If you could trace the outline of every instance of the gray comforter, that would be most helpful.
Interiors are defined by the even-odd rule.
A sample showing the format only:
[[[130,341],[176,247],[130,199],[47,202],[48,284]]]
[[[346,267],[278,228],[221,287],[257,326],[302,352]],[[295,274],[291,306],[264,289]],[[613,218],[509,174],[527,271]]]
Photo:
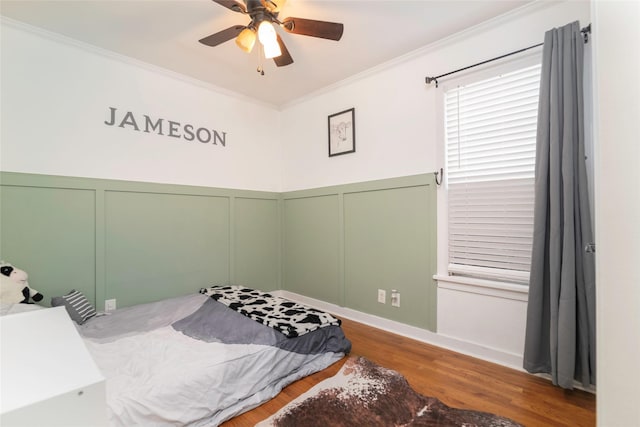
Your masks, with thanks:
[[[260,324],[204,295],[196,294],[118,310],[109,315],[98,317],[78,327],[89,349],[107,380],[108,411],[111,423],[118,426],[145,425],[216,425],[240,413],[253,408],[275,396],[286,385],[300,378],[326,368],[350,351],[350,345],[339,326],[327,326],[294,338],[288,338],[280,332]]]

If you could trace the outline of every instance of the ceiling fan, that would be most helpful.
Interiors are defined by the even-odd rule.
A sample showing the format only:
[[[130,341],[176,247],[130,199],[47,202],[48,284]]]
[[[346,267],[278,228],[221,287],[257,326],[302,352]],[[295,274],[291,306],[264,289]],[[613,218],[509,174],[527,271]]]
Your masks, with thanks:
[[[275,31],[274,23],[283,28],[286,32],[338,41],[342,36],[344,27],[342,23],[337,23],[290,17],[280,21],[278,16],[286,0],[244,0],[244,3],[233,0],[212,0],[215,2],[235,12],[241,13],[249,16],[252,20],[246,25],[236,25],[198,40],[202,44],[213,47],[232,39],[236,38],[236,44],[244,51],[248,53],[252,50],[257,38],[264,48],[265,57],[268,59],[272,58],[278,67],[286,66],[294,62],[279,34]]]

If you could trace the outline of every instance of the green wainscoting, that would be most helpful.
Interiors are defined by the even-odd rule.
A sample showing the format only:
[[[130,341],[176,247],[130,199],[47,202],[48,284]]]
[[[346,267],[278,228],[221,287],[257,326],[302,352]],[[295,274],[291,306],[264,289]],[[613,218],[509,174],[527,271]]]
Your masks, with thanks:
[[[157,300],[185,294],[214,283],[228,283],[230,279],[229,222],[229,197],[171,194],[106,191],[105,196],[105,235],[106,299],[112,298],[132,304],[147,302],[151,294]]]
[[[270,290],[279,288],[280,266],[280,243],[279,193],[53,176],[2,172],[0,176],[0,257],[27,271],[30,276],[30,285],[45,295],[45,302],[74,288],[80,290],[101,310],[105,299],[116,298],[119,307],[190,293],[209,285],[241,282],[246,285]]]
[[[302,197],[285,197],[284,204],[284,273],[283,288],[289,291],[342,306],[341,263],[341,247],[340,226],[341,222],[338,196],[333,194]]]
[[[272,199],[246,198],[236,197],[233,212],[235,213],[234,230],[232,243],[234,255],[231,282],[237,284],[268,291],[280,289],[281,274],[280,237],[280,215],[279,201]]]
[[[436,285],[432,278],[436,267],[436,200],[433,174],[427,174],[283,193],[265,192],[2,172],[0,176],[0,257],[27,271],[30,276],[30,285],[45,295],[45,302],[74,288],[80,290],[102,310],[105,299],[115,298],[120,307],[186,294],[213,284],[240,284],[269,291],[280,289],[434,331],[436,327]],[[393,289],[400,291],[400,307],[391,307],[390,298]],[[387,290],[387,304],[377,303],[377,289]]]
[[[3,174],[0,203],[0,258],[26,271],[29,275],[29,285],[45,295],[45,302],[49,302],[51,296],[61,295],[74,288],[81,291],[91,300],[95,300],[96,296],[95,278],[96,274],[96,221],[95,217],[96,195],[92,189],[7,185]]]
[[[283,289],[389,319],[436,331],[436,285],[433,279],[436,269],[436,195],[433,173],[413,176],[284,193],[284,237]],[[391,290],[400,291],[400,307],[391,307]],[[384,289],[388,295],[386,304],[377,303],[377,289]]]

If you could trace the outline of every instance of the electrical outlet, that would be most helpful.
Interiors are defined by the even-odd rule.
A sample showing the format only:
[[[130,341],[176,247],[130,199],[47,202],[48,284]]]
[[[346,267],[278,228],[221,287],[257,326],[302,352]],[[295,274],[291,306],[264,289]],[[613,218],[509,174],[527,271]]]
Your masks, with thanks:
[[[108,299],[110,300],[105,300],[105,311],[111,311],[116,310],[116,299]]]
[[[378,302],[384,304],[386,304],[386,291],[382,289],[378,289]]]
[[[400,307],[400,293],[396,290],[392,290],[391,297],[391,305],[394,307]]]

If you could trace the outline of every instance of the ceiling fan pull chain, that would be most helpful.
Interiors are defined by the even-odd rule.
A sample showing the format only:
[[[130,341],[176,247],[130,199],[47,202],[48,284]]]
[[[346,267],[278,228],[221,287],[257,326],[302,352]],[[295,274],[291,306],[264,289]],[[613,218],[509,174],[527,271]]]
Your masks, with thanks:
[[[262,62],[263,54],[263,47],[260,43],[259,45],[258,58],[258,66],[256,70],[261,76],[264,76],[265,74],[263,67],[263,60]]]

